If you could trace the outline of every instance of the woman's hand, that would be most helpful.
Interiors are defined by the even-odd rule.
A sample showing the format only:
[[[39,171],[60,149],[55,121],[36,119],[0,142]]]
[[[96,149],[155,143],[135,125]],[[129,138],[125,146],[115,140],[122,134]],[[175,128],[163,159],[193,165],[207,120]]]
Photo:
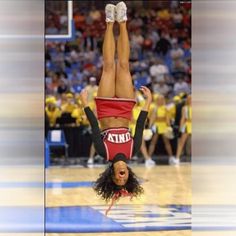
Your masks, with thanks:
[[[151,89],[149,89],[145,86],[141,86],[140,90],[141,90],[146,99],[146,102],[143,108],[143,110],[144,110],[148,111],[149,109],[149,107],[152,101],[152,94],[150,90]]]
[[[80,99],[83,107],[84,107],[88,106],[88,93],[86,89],[85,90],[84,88],[80,94]]]
[[[145,86],[141,86],[140,90],[141,90],[143,94],[150,103],[152,100],[152,94],[150,90],[151,89],[149,89]]]

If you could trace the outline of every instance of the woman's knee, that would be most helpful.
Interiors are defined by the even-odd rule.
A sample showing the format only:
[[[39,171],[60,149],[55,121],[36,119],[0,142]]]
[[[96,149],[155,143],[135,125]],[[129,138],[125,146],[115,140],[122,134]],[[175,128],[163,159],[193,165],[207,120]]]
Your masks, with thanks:
[[[125,72],[129,72],[129,62],[127,61],[118,61],[118,65],[119,69],[125,71]]]
[[[114,73],[115,71],[115,62],[113,61],[104,61],[103,64],[103,69],[105,72]]]
[[[150,145],[156,145],[158,137],[155,135],[154,135],[151,141]]]
[[[169,139],[167,139],[164,135],[162,136],[164,144],[166,145],[170,145]]]

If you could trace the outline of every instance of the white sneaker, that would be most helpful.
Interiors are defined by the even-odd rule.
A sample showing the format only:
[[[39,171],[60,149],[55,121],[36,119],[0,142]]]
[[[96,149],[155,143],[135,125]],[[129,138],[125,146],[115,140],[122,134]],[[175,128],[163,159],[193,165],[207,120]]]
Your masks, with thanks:
[[[176,158],[175,157],[174,165],[179,165],[180,164],[180,160]]]
[[[112,4],[107,4],[105,8],[106,22],[115,22],[116,8],[116,6]]]
[[[94,163],[94,162],[93,158],[89,158],[87,162],[88,165],[93,165]]]
[[[105,159],[99,155],[95,155],[97,156],[94,156],[94,160],[97,161],[103,161]]]
[[[116,6],[116,21],[119,22],[127,21],[127,8],[125,3],[123,2],[119,2]]]
[[[174,163],[175,157],[173,156],[172,155],[169,159],[169,165],[173,165]]]
[[[172,157],[169,158],[169,164],[172,165],[179,165],[179,159],[176,158],[172,156]]]
[[[146,160],[145,161],[145,165],[146,167],[150,167],[155,166],[156,162],[155,164],[155,160],[154,162],[151,158]]]

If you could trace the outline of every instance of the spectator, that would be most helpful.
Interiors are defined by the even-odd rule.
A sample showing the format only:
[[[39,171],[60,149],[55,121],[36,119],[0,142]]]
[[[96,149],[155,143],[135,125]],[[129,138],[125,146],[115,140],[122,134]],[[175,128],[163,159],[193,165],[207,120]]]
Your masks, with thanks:
[[[160,81],[153,84],[153,92],[156,93],[160,94],[166,97],[167,97],[167,96],[170,91],[170,87],[165,83],[164,79],[160,80]]]
[[[72,112],[71,115],[74,118],[76,118],[76,125],[78,126],[82,125],[85,126],[89,126],[89,123],[82,107],[80,102],[79,98],[76,99],[76,103],[75,107]]]
[[[155,50],[160,56],[166,56],[167,53],[171,47],[171,45],[169,39],[166,38],[168,38],[164,32],[163,33],[162,31],[161,36],[159,40],[156,45]]]
[[[147,39],[150,39],[152,44],[151,47],[152,50],[156,49],[155,48],[156,43],[158,42],[160,38],[158,33],[155,29],[154,27],[150,26],[148,29],[147,35]]]
[[[52,61],[56,69],[59,71],[62,69],[63,71],[65,68],[65,63],[64,58],[65,58],[62,45],[58,44],[55,49],[56,49],[54,53],[52,53]]]
[[[161,20],[167,21],[170,20],[171,15],[170,14],[169,10],[164,8],[164,9],[161,10],[157,12],[158,19]]]
[[[71,87],[70,91],[75,94],[77,94],[81,92],[84,87],[83,82],[82,84],[82,80],[74,79],[74,81],[73,79],[71,83]]]
[[[155,59],[154,64],[150,67],[150,71],[149,71],[151,76],[153,77],[154,81],[154,82],[158,82],[164,80],[165,80],[166,75],[170,72],[169,71],[166,65],[164,65],[163,61],[159,59]]]
[[[100,11],[95,8],[95,6],[92,6],[90,11],[89,14],[89,15],[93,21],[100,21],[101,19],[101,15]]]
[[[142,108],[143,104],[145,101],[141,94],[140,95],[136,95],[138,96],[136,97],[141,96],[141,99],[137,99],[137,102],[132,111],[132,119],[130,123],[130,126],[131,134],[134,136],[136,124],[138,117],[139,114]],[[146,144],[144,139],[143,137],[142,142],[140,149],[141,153],[142,153],[145,160],[145,165],[148,166],[154,166],[155,164],[155,163],[149,155],[147,149]]]
[[[51,35],[55,35],[59,34],[59,32],[57,28],[56,27],[54,22],[50,22],[47,28],[46,29],[46,34]]]
[[[93,51],[95,49],[96,45],[96,41],[91,32],[89,28],[87,29],[86,30],[83,35],[83,47],[84,51]]]
[[[152,128],[154,128],[156,131],[152,138],[149,148],[149,156],[152,156],[156,147],[156,144],[158,140],[159,136],[161,136],[163,140],[166,150],[169,156],[169,161],[173,159],[172,147],[171,147],[169,139],[164,135],[166,132],[168,127],[170,127],[170,120],[168,115],[168,111],[165,104],[165,100],[164,96],[160,95],[159,95],[157,99],[157,109],[153,110],[153,111],[150,117],[149,127]]]
[[[58,12],[59,19],[60,25],[60,33],[58,34],[67,34],[68,32],[68,18],[66,14],[61,12]]]
[[[54,127],[56,124],[56,120],[61,116],[61,112],[59,108],[56,105],[56,101],[55,97],[50,97],[46,98],[46,105],[45,109],[46,113],[49,123],[50,127]]]
[[[64,80],[62,79],[60,79],[59,82],[59,84],[57,88],[57,93],[59,94],[66,93],[68,91],[68,87]]]
[[[177,158],[173,159],[173,164],[177,164],[178,165],[180,161],[180,157],[183,149],[188,137],[190,136],[191,138],[192,128],[192,116],[191,99],[191,95],[188,95],[185,106],[183,106],[182,111],[180,124],[180,128],[181,136],[178,140],[178,145],[177,150],[176,157]]]
[[[143,26],[143,22],[142,17],[141,19],[138,15],[138,13],[135,13],[134,17],[132,18],[129,24],[129,27],[132,29],[137,29],[142,27]]]
[[[178,45],[177,40],[178,39],[173,39],[172,42],[172,49],[170,51],[170,55],[173,60],[177,60],[182,58],[184,55],[184,50]]]
[[[69,113],[71,114],[76,107],[73,94],[69,93],[66,94],[66,99],[62,105],[61,107],[62,113]]]
[[[136,29],[132,35],[131,36],[131,47],[139,49],[141,49],[142,46],[144,41],[144,37],[142,36],[141,31],[140,29]]]
[[[84,12],[80,12],[79,10],[75,12],[74,18],[75,26],[77,30],[83,30],[85,26],[85,20],[86,18]]]
[[[182,28],[183,24],[182,26],[183,16],[179,8],[176,8],[173,13],[172,16],[173,22],[175,27],[178,28]]]
[[[93,101],[95,96],[96,96],[98,90],[97,81],[96,83],[96,78],[94,77],[90,77],[89,79],[89,83],[85,88],[88,92],[88,102],[92,102]]]
[[[183,60],[179,59],[177,60],[173,60],[172,63],[172,74],[176,77],[183,76],[187,73],[189,72],[189,68],[188,64]]]
[[[181,93],[184,93],[189,94],[190,92],[190,88],[188,84],[184,81],[183,77],[180,77],[174,85],[174,93],[177,95]]]
[[[48,72],[48,76],[46,80],[46,90],[48,94],[52,94],[56,93],[59,85],[59,78],[58,74],[57,74],[53,72]]]

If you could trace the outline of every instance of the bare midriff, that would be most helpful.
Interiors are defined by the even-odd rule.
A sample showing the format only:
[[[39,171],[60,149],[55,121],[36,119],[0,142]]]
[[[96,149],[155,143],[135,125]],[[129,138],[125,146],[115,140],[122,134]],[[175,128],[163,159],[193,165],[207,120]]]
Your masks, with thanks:
[[[113,128],[125,127],[128,128],[129,126],[129,120],[124,118],[118,117],[117,118],[113,117],[106,117],[108,118],[103,118],[99,120],[101,129],[102,130]]]

